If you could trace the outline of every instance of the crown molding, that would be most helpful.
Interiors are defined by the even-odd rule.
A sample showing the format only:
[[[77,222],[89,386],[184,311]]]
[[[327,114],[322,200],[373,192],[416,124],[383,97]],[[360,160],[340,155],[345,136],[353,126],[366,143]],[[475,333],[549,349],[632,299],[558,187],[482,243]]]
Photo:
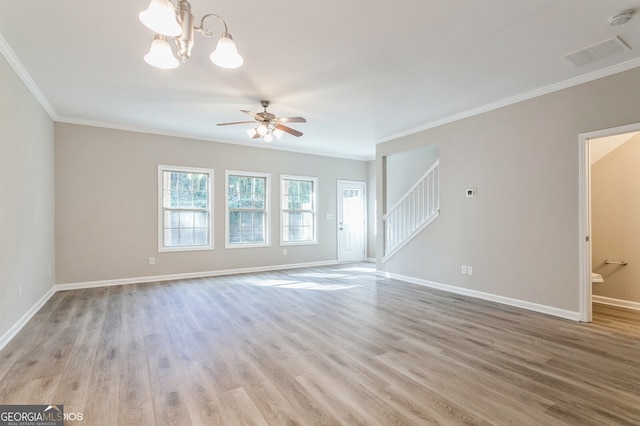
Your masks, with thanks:
[[[59,116],[56,121],[61,123],[117,130],[171,137],[190,139],[243,146],[261,149],[268,149],[310,155],[351,160],[360,161],[371,161],[376,158],[373,156],[352,156],[309,149],[284,147],[271,144],[256,143],[254,140],[247,141],[241,140],[218,138],[212,138],[206,135],[198,134],[187,132],[156,129],[135,125],[129,125],[103,121],[89,120],[66,116]]]
[[[53,121],[58,121],[58,115],[34,81],[15,53],[11,48],[1,33],[0,34],[0,52],[23,82],[28,89]]]
[[[491,103],[434,121],[418,126],[376,141],[376,144],[386,142],[410,135],[477,115],[521,102],[596,80],[635,68],[640,67],[640,57],[632,60],[556,83],[549,85]]]
[[[640,67],[640,57],[625,62],[543,87],[511,97],[507,98],[437,120],[420,125],[378,140],[376,144],[387,142],[487,112],[528,100],[615,74],[635,68]],[[170,132],[105,122],[87,120],[73,117],[60,117],[53,108],[20,61],[0,32],[0,52],[53,121],[67,123],[124,130],[168,136],[180,137],[250,146],[256,147],[253,144],[227,140],[214,140],[203,136],[180,132]],[[312,152],[295,149],[279,149],[285,151],[363,161],[372,161],[374,157],[366,156],[362,157],[346,156],[321,152]]]

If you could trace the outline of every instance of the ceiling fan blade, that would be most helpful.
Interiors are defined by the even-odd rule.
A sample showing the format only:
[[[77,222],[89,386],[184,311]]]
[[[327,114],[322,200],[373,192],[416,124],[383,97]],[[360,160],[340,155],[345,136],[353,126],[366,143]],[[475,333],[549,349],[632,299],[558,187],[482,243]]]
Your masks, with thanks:
[[[261,137],[261,136],[257,131],[252,137],[252,139],[257,139]]]
[[[292,135],[298,137],[303,135],[303,133],[289,127],[285,126],[281,124],[277,124],[276,123],[275,128]]]
[[[280,118],[276,118],[276,122],[282,123],[286,123],[297,122],[306,123],[306,119],[302,117],[278,117]]]
[[[256,122],[254,121],[238,121],[240,122],[236,122],[218,123],[217,126],[235,125],[238,124],[252,124]]]
[[[240,110],[240,111],[253,117],[257,119],[260,119],[260,117],[255,113],[251,111],[245,110]]]

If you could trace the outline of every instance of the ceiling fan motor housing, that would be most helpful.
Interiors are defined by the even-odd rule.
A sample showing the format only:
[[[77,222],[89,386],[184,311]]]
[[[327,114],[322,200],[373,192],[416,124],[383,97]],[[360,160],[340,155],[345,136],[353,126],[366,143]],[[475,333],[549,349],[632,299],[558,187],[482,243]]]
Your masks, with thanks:
[[[275,119],[276,117],[274,114],[266,112],[261,112],[256,114],[257,116],[261,117],[261,121],[266,122],[270,122],[270,121]]]
[[[305,123],[306,119],[302,117],[278,117],[274,114],[267,112],[267,108],[271,103],[267,100],[261,100],[260,103],[264,110],[265,111],[256,113],[246,110],[242,110],[240,111],[251,116],[259,123],[259,126],[255,128],[255,134],[250,135],[253,139],[266,134],[272,139],[272,131],[275,134],[285,132],[297,137],[299,137],[304,134],[281,123]],[[247,124],[252,122],[243,121],[241,122],[218,123],[218,126],[221,126],[237,124]]]

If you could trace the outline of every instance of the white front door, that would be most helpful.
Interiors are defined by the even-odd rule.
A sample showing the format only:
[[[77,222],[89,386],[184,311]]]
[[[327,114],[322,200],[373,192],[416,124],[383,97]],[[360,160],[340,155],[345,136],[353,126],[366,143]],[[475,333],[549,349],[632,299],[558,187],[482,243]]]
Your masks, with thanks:
[[[338,262],[356,262],[365,260],[366,236],[366,206],[365,191],[366,187],[364,182],[344,181],[338,181],[338,197],[337,201],[338,209],[338,216],[337,221],[338,231]]]

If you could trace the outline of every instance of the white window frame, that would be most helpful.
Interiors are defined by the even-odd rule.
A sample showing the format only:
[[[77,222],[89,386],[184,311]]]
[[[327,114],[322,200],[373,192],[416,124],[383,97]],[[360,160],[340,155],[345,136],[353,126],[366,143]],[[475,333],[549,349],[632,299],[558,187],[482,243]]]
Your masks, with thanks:
[[[230,170],[225,170],[225,248],[240,248],[263,247],[268,247],[271,245],[270,238],[270,228],[271,216],[270,212],[271,182],[271,173],[253,172]],[[259,243],[234,243],[230,242],[230,220],[229,197],[229,177],[231,176],[251,177],[264,178],[265,180],[265,205],[264,209],[265,219],[264,227],[265,237],[265,242]]]
[[[318,177],[288,175],[281,175],[280,178],[280,246],[309,245],[318,244],[317,217],[317,205],[318,183]],[[305,181],[312,182],[313,186],[312,203],[312,207],[311,211],[313,218],[313,236],[312,240],[288,241],[284,241],[284,222],[285,211],[289,211],[284,208],[284,180]],[[301,211],[310,211],[308,210],[298,210]]]
[[[214,249],[213,216],[213,197],[214,169],[166,165],[158,165],[158,252],[168,252],[191,251],[210,250]],[[165,208],[163,203],[164,187],[164,180],[163,178],[164,172],[193,173],[208,174],[207,206],[206,210],[208,214],[208,234],[209,240],[207,245],[171,247],[164,246],[164,216]]]

